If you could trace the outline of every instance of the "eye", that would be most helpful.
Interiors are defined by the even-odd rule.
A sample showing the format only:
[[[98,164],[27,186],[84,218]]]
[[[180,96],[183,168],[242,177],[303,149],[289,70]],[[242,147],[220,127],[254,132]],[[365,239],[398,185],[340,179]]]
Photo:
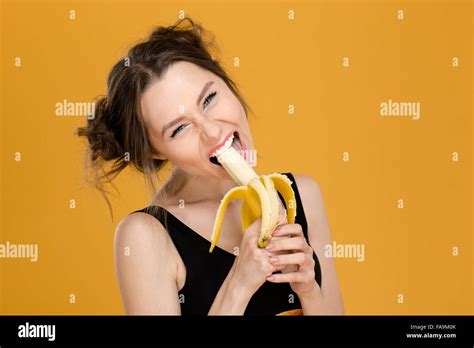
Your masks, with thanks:
[[[187,125],[183,124],[177,127],[177,128],[173,130],[172,135],[171,133],[170,138],[174,138],[174,136],[178,133],[184,128],[181,128]]]
[[[213,92],[209,94],[208,95],[204,101],[203,103],[204,109],[205,109],[217,94],[217,92]],[[172,135],[171,133],[170,138],[174,138],[176,134],[177,134],[186,126],[188,125],[184,124],[177,127],[177,128],[173,130]]]
[[[203,104],[204,108],[206,108],[215,96],[217,93],[218,92],[213,92],[209,94],[206,99],[205,99]]]

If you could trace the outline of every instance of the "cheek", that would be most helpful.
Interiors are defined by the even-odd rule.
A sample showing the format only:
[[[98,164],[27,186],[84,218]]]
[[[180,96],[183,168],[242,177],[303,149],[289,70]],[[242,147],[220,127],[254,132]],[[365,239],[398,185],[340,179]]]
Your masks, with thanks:
[[[185,141],[177,141],[173,143],[173,147],[169,150],[168,157],[174,164],[183,168],[190,167],[194,166],[196,163],[201,162],[201,156],[199,152],[199,147],[194,144],[188,143]]]

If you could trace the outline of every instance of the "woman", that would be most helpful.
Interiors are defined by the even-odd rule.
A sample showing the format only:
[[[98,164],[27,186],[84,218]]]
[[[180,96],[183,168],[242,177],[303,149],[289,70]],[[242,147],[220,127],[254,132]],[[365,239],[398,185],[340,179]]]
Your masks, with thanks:
[[[286,173],[293,182],[297,206],[296,224],[283,224],[276,230],[268,247],[260,250],[256,242],[261,221],[257,220],[242,234],[240,216],[241,202],[233,202],[228,208],[217,248],[209,254],[209,240],[218,206],[225,193],[237,185],[220,165],[210,159],[212,152],[232,134],[248,149],[254,149],[252,136],[247,119],[248,107],[234,83],[211,54],[213,39],[209,40],[201,26],[186,18],[169,27],[157,27],[147,40],[133,47],[126,58],[118,62],[109,74],[107,96],[98,100],[94,117],[79,132],[79,136],[86,136],[89,142],[90,160],[95,169],[97,187],[105,194],[102,185],[104,181],[110,182],[126,166],[131,165],[144,173],[148,183],[154,188],[156,175],[169,161],[173,166],[172,176],[153,197],[147,207],[126,216],[117,226],[115,238],[116,271],[126,314],[192,314],[197,315],[220,314],[273,315],[301,308],[304,314],[340,314],[345,312],[333,261],[324,257],[323,247],[331,242],[319,187],[310,177]],[[103,165],[113,160],[113,167],[107,171]]]

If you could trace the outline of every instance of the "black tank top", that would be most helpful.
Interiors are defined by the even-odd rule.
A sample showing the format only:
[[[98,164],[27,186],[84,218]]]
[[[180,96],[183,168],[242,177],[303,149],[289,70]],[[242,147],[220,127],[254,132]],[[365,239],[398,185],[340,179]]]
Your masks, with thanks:
[[[185,224],[168,211],[166,211],[168,232],[186,268],[186,278],[184,286],[179,292],[179,297],[182,315],[207,315],[222,284],[227,276],[236,256],[216,246],[213,252],[209,253],[210,242]],[[246,308],[244,315],[275,315],[282,312],[295,309],[300,309],[301,305],[297,295],[292,290],[289,283],[274,283],[266,281],[256,292],[251,299]],[[309,244],[306,219],[300,195],[294,178],[291,173],[283,173],[290,178],[295,195],[297,207],[296,223],[301,225],[305,237]],[[165,226],[163,219],[163,214],[157,211],[163,207],[150,206],[132,213],[140,212],[147,213],[155,217]],[[317,256],[313,251],[313,257],[315,261],[315,278],[320,287],[322,278],[320,264]],[[283,202],[283,197],[279,194]]]

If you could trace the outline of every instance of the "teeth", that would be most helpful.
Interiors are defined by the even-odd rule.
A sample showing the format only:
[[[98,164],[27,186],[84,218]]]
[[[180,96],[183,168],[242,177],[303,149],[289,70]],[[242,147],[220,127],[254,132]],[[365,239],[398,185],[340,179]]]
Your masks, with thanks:
[[[224,144],[224,145],[220,147],[220,148],[215,151],[211,157],[213,156],[217,157],[220,154],[227,149],[231,147],[234,138],[234,134],[232,134],[227,140]]]

